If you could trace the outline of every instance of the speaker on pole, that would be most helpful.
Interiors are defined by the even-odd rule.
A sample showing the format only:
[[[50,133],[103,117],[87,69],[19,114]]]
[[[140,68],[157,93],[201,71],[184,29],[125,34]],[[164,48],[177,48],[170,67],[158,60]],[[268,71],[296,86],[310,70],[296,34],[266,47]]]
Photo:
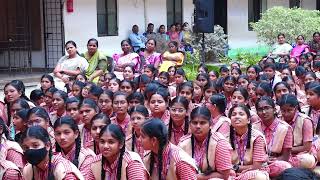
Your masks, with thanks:
[[[215,0],[194,0],[195,7],[194,18],[194,30],[195,32],[204,33],[213,33],[214,31],[214,12]]]

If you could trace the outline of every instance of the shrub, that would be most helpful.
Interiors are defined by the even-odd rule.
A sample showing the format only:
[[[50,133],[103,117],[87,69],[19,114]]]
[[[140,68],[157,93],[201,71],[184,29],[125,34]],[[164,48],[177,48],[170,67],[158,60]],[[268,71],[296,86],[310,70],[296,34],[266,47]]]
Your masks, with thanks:
[[[224,29],[220,26],[219,25],[215,25],[214,28],[214,33],[205,33],[205,48],[206,60],[210,60],[212,59],[212,55],[217,56],[225,54],[225,51],[228,46],[227,38],[228,36],[224,33]],[[199,33],[193,32],[191,36],[191,44],[193,48],[197,51],[202,52],[202,33]]]
[[[266,12],[262,13],[262,17],[259,21],[255,23],[251,23],[252,28],[257,34],[259,42],[266,43],[270,45],[275,44],[278,33],[284,33],[289,44],[290,43],[294,43],[295,39],[298,35],[303,35],[308,40],[312,39],[312,34],[320,30],[320,12],[316,10],[306,10],[298,8],[293,8],[293,9],[281,7],[275,7],[267,10]]]

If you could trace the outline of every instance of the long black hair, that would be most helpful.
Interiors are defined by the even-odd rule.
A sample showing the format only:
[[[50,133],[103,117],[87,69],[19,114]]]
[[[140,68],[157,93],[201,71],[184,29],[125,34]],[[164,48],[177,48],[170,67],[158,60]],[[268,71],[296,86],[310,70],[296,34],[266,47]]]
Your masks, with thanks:
[[[170,103],[170,107],[172,107],[174,104],[179,103],[177,104],[182,104],[186,111],[186,112],[188,111],[189,103],[189,102],[185,97],[181,96],[178,96],[174,98]],[[184,130],[184,134],[185,136],[188,132],[189,128],[189,118],[186,114],[185,119]],[[172,118],[170,116],[168,131],[168,138],[170,141],[171,137],[171,134],[172,130],[173,122]]]
[[[245,111],[246,114],[249,120],[250,116],[250,112],[247,106],[243,105],[236,105],[232,107],[229,112],[229,117],[231,120],[231,116],[233,112],[235,109],[236,108],[240,108]],[[247,137],[246,149],[250,149],[250,145],[252,133],[252,126],[250,122],[248,125],[248,133]],[[232,149],[235,150],[235,142],[234,144],[235,138],[235,131],[233,127],[231,125],[230,130],[230,141]]]
[[[21,94],[20,98],[23,99],[27,100],[25,101],[30,101],[30,100],[25,94],[25,86],[23,82],[19,80],[12,80],[12,81],[6,84],[5,84],[4,88],[4,92],[5,90],[8,86],[10,86],[14,87],[17,91],[18,92]],[[5,104],[7,105],[7,109],[8,123],[9,126],[11,123],[11,107],[10,102],[8,102],[5,98]]]
[[[158,140],[159,145],[159,149],[157,154],[158,160],[158,172],[159,180],[163,179],[162,178],[163,154],[164,149],[168,142],[168,133],[166,125],[158,118],[153,118],[145,122],[142,126],[142,127],[141,131],[149,137],[151,138],[154,137]],[[152,176],[154,164],[155,162],[155,156],[153,152],[151,152],[150,163],[150,168],[149,172],[150,176]]]
[[[78,136],[75,141],[76,145],[75,153],[74,160],[73,158],[72,162],[77,168],[79,164],[79,156],[81,148],[81,142],[80,133],[78,127],[78,126],[72,117],[68,116],[63,116],[55,121],[54,126],[53,125],[54,130],[60,126],[64,125],[64,124],[69,126],[74,132],[74,133],[78,132]],[[62,149],[61,149],[60,145],[56,142],[55,144],[56,148],[56,152],[61,152]]]
[[[114,124],[110,124],[102,128],[99,135],[100,139],[102,135],[107,132],[111,134],[111,136],[119,141],[119,144],[122,144],[122,148],[120,150],[120,155],[118,160],[117,173],[117,179],[120,180],[121,178],[121,176],[122,162],[125,150],[125,135],[122,130],[120,126]],[[103,170],[103,166],[106,160],[102,155],[102,165],[101,180],[104,180],[105,178],[105,171]]]
[[[141,105],[138,105],[133,107],[128,111],[130,112],[128,112],[130,116],[135,112],[142,114],[145,118],[148,118],[149,117],[149,113],[147,108],[145,106]],[[135,143],[136,136],[133,127],[132,129],[132,142],[131,151],[135,152],[134,151]]]
[[[36,125],[29,128],[22,134],[21,139],[21,145],[24,140],[25,139],[29,137],[41,140],[45,144],[50,144],[49,156],[48,171],[48,180],[53,180],[55,179],[53,171],[52,156],[53,156],[51,143],[50,140],[49,135],[46,129],[45,129],[40,126]],[[33,173],[33,177],[32,179],[34,180],[34,170]],[[33,165],[32,168],[33,170]]]
[[[208,121],[211,126],[211,115],[210,111],[207,107],[203,106],[201,106],[192,110],[191,115],[191,121],[195,118],[200,116],[201,117]],[[213,172],[213,170],[209,163],[209,157],[208,159],[209,154],[208,149],[209,151],[209,144],[211,136],[211,129],[210,129],[207,136],[206,149],[206,159],[208,166],[204,173],[206,175],[207,175]],[[193,134],[191,136],[192,157],[193,158],[194,158],[195,150],[195,138]]]
[[[0,127],[1,127],[3,132],[2,133],[2,134],[1,134],[0,134],[2,137],[2,135],[3,133],[4,135],[7,139],[11,140],[11,138],[9,134],[9,130],[7,125],[6,125],[4,120],[0,117]],[[1,140],[1,138],[0,139],[0,145],[2,143]]]

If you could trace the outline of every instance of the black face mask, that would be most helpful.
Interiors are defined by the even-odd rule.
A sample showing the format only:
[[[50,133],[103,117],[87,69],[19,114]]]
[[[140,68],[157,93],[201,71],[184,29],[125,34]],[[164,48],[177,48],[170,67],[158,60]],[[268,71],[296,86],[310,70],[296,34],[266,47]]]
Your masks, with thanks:
[[[30,164],[35,165],[39,164],[46,156],[48,152],[46,148],[47,147],[44,147],[40,149],[29,149],[24,152],[24,155],[26,159]]]

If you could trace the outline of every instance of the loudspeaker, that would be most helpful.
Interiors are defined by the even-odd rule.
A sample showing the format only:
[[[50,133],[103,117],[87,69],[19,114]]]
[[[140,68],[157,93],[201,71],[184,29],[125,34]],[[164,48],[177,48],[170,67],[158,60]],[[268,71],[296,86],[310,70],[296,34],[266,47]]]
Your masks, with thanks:
[[[194,25],[195,23],[194,30],[195,32],[206,33],[213,33],[214,31],[214,14],[215,0],[194,0],[195,7],[194,16]]]

